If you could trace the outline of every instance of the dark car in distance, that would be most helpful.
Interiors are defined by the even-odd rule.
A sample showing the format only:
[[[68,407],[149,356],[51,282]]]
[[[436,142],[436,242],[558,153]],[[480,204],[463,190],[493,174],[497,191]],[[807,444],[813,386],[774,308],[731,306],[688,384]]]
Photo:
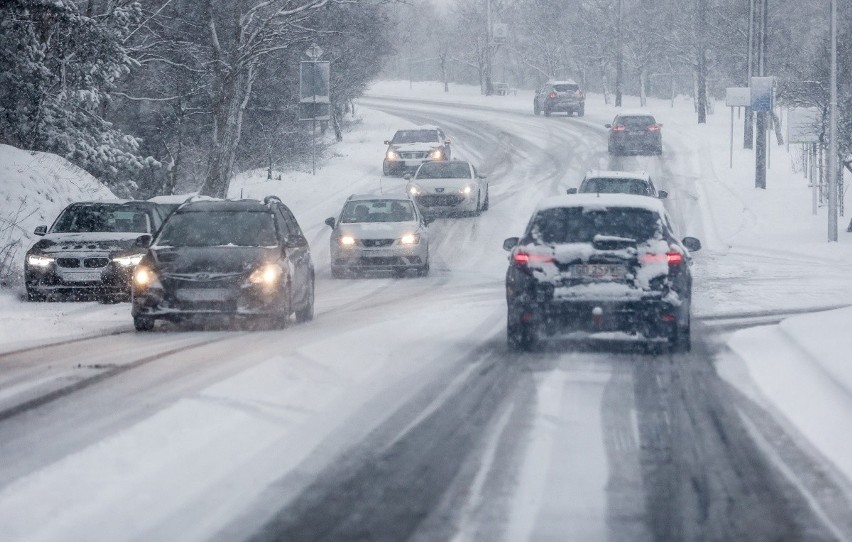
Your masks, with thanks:
[[[505,239],[504,248],[512,253],[506,276],[507,318],[507,338],[510,349],[530,349],[541,339],[551,337],[571,340],[602,339],[643,341],[649,343],[668,342],[676,352],[690,349],[691,261],[690,251],[700,250],[700,242],[691,236],[678,241],[661,200],[647,197],[619,194],[578,194],[548,198],[540,204],[522,237]]]
[[[308,243],[291,211],[277,197],[269,196],[263,202],[255,200],[204,200],[185,203],[171,214],[155,238],[141,238],[138,243],[147,248],[147,253],[134,271],[132,285],[132,312],[135,328],[140,331],[152,330],[157,319],[176,321],[209,318],[265,319],[280,327],[285,326],[294,314],[297,322],[312,320],[314,308],[314,268]]]
[[[535,115],[543,114],[548,117],[554,112],[566,112],[569,116],[575,113],[580,117],[584,116],[585,100],[585,95],[583,91],[577,83],[571,80],[564,81],[549,81],[536,91],[533,110]]]
[[[162,224],[166,213],[156,204],[143,201],[92,201],[72,203],[65,208],[50,227],[38,226],[33,233],[41,238],[26,252],[24,273],[27,298],[31,301],[42,301],[53,295],[87,297],[94,296],[104,303],[129,298],[131,272],[142,257],[143,251],[133,244],[140,235],[154,233]]]
[[[661,129],[663,125],[656,122],[654,116],[644,111],[628,112],[618,113],[610,125],[605,123],[605,127],[609,128],[608,151],[610,155],[639,154],[654,154],[659,155],[663,152]]]

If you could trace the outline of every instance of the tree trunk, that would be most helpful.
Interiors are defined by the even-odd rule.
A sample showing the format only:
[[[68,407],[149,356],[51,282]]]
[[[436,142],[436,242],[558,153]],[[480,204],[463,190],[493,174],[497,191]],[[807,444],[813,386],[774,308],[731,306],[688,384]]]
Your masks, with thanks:
[[[640,107],[647,107],[647,67],[643,66],[640,71]]]
[[[707,75],[706,52],[706,11],[707,9],[706,0],[698,0],[697,34],[698,36],[697,44],[698,48],[697,55],[697,103],[698,123],[702,124],[706,123],[707,104],[707,96],[706,81]]]

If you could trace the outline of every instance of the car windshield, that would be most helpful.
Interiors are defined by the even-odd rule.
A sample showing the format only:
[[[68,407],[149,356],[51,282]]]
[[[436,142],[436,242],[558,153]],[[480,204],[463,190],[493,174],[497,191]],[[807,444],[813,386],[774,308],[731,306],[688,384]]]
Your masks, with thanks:
[[[648,116],[622,116],[617,118],[615,124],[623,125],[627,128],[638,128],[643,129],[656,123],[654,117]]]
[[[593,193],[620,193],[651,196],[651,192],[650,187],[647,182],[639,179],[619,178],[590,178],[585,181],[581,187],[580,192]]]
[[[149,217],[145,209],[121,204],[94,204],[90,205],[76,205],[65,209],[56,222],[51,231],[55,233],[113,232],[151,233],[151,225]]]
[[[642,242],[662,236],[660,216],[647,209],[615,207],[603,209],[597,208],[587,210],[583,207],[547,208],[537,213],[531,225],[529,236],[533,242],[545,244],[589,243],[598,235],[627,238]]]
[[[389,222],[406,222],[415,220],[415,215],[413,205],[411,201],[391,200],[360,200],[358,201],[351,201],[346,204],[343,211],[341,222],[346,223]]]
[[[405,143],[430,142],[435,142],[439,141],[436,130],[402,130],[395,133],[392,143]]]
[[[576,92],[580,87],[576,84],[554,84],[553,89],[558,92]]]
[[[193,247],[216,246],[274,246],[278,244],[273,216],[266,212],[224,211],[193,212],[174,213],[165,223],[156,242],[158,246],[189,246]]]
[[[418,170],[416,176],[419,179],[435,179],[458,178],[472,178],[472,172],[467,162],[426,162]]]

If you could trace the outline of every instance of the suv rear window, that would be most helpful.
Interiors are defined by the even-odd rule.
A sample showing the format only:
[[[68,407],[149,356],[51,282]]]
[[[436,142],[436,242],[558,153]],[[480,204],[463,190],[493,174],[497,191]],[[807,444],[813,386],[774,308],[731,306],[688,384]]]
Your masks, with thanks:
[[[575,92],[579,90],[579,85],[575,84],[553,84],[553,89],[558,92]]]
[[[649,185],[644,181],[639,179],[621,178],[588,178],[582,185],[579,191],[585,193],[617,193],[643,195],[649,196],[651,193]]]
[[[637,242],[644,242],[662,235],[660,216],[646,209],[617,207],[602,209],[587,210],[581,207],[564,207],[541,210],[535,217],[531,225],[529,236],[532,241],[541,244],[591,243],[596,235],[612,236],[633,239]]]
[[[267,212],[201,211],[173,213],[165,223],[156,242],[157,246],[190,247],[228,246],[261,247],[277,246],[278,245],[273,215]]]
[[[439,140],[436,130],[400,130],[402,131],[397,131],[393,138],[392,143],[407,143],[430,142],[435,142]]]
[[[617,119],[615,123],[625,126],[627,128],[639,128],[644,129],[653,124],[655,124],[655,119],[651,116],[622,116]]]

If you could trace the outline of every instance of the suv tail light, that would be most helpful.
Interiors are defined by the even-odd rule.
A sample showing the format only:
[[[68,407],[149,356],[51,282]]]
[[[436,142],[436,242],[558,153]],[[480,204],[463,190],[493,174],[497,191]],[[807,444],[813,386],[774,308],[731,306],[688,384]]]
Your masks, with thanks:
[[[533,253],[532,254],[518,250],[513,257],[513,263],[520,265],[526,265],[530,263],[552,263],[556,260],[553,256]]]
[[[584,98],[584,92],[582,90],[578,90],[577,93],[576,92],[578,98]]]
[[[550,99],[556,99],[558,95],[557,94],[555,91],[551,91],[548,95],[547,97]]]
[[[664,255],[651,253],[642,255],[641,259],[642,263],[647,264],[667,262],[669,266],[680,266],[683,262],[683,256],[679,251],[671,250]]]
[[[655,132],[659,132],[660,130],[660,126],[656,124],[652,124],[648,126],[648,131]]]
[[[670,251],[666,253],[667,261],[670,266],[677,266],[683,263],[683,256],[680,252],[674,251]]]
[[[618,124],[615,124],[611,126],[611,131],[616,132],[621,132],[625,131],[625,127],[622,125]]]

